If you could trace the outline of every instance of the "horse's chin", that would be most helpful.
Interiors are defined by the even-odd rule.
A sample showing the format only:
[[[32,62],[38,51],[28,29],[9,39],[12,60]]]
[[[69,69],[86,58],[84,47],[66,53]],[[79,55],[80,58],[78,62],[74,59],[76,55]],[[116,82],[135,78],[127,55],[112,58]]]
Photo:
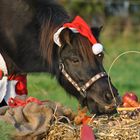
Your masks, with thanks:
[[[100,115],[110,114],[108,115],[113,114],[117,113],[116,108],[110,109],[106,109],[103,107],[98,106],[97,108],[92,110],[91,113],[91,114],[95,114],[99,116]]]
[[[116,107],[110,108],[103,107],[99,105],[97,115],[109,114],[113,114],[117,112],[116,109]]]
[[[108,114],[114,114],[118,111],[116,111],[116,106],[110,106],[112,105],[105,106],[101,104],[95,102],[92,104],[92,108],[91,105],[89,105],[91,106],[87,105],[88,109],[91,114],[101,115]]]
[[[96,100],[94,99],[87,102],[87,106],[90,113],[98,115],[109,114],[113,114],[117,112],[116,108],[118,108],[116,107],[122,103],[121,100],[120,96],[116,96],[116,102],[114,99],[111,104],[106,103],[101,99],[97,99],[96,97]]]

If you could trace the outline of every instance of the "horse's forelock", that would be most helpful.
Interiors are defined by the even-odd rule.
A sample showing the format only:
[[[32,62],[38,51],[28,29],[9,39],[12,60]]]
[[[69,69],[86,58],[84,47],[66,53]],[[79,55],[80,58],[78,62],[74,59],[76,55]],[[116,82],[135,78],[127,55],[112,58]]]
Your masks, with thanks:
[[[79,34],[73,39],[74,44],[77,46],[78,50],[84,59],[84,57],[87,57],[87,59],[91,64],[93,62],[93,58],[94,56],[92,50],[92,45],[89,40],[85,37]]]
[[[67,45],[72,47],[73,49],[75,46],[82,58],[83,57],[87,57],[88,61],[91,63],[92,63],[94,55],[93,54],[92,49],[92,45],[89,40],[85,37],[81,35],[78,33],[74,33],[69,29],[67,28],[63,30],[60,35],[60,41],[62,45],[62,47],[67,44]]]

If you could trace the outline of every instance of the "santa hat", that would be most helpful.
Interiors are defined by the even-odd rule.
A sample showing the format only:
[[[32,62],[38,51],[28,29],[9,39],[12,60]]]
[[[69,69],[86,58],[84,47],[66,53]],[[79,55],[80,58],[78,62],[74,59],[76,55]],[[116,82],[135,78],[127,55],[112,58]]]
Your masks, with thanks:
[[[59,35],[63,29],[68,28],[73,32],[75,33],[79,33],[85,37],[88,38],[89,41],[93,44],[92,46],[92,50],[95,55],[97,55],[103,51],[103,46],[99,43],[98,43],[91,30],[87,24],[80,16],[76,16],[74,20],[70,23],[65,23],[62,27],[58,29],[56,33],[54,35],[54,41],[60,48],[61,46],[61,44],[59,39]]]

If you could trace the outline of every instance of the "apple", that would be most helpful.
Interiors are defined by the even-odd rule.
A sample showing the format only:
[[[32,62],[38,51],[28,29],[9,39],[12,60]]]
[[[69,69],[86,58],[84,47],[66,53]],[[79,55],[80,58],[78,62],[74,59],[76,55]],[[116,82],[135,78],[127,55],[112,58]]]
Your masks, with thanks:
[[[127,99],[128,98],[129,98],[137,102],[138,102],[138,98],[136,94],[133,92],[126,92],[123,97],[122,100],[123,98],[123,103],[125,103]]]
[[[124,102],[123,105],[123,107],[131,107],[131,105],[130,105],[126,102]]]

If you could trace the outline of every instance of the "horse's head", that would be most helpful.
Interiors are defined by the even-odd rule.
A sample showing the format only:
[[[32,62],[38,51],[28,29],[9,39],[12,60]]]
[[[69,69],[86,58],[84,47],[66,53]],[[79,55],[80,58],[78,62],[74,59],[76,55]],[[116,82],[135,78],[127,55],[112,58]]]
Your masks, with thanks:
[[[98,114],[106,113],[110,113],[114,111],[116,107],[116,102],[118,105],[120,101],[117,89],[112,85],[111,81],[110,80],[112,91],[111,93],[111,91],[108,80],[109,79],[106,73],[102,63],[104,57],[104,53],[100,51],[100,53],[95,55],[92,51],[92,43],[89,41],[90,40],[79,33],[75,33],[68,28],[64,28],[59,35],[59,40],[61,44],[61,46],[59,50],[59,66],[61,75],[59,80],[60,82],[67,91],[75,96],[79,101],[82,106],[87,106],[90,112]],[[96,29],[92,29],[93,36],[95,37],[98,42],[99,28],[94,28]]]

